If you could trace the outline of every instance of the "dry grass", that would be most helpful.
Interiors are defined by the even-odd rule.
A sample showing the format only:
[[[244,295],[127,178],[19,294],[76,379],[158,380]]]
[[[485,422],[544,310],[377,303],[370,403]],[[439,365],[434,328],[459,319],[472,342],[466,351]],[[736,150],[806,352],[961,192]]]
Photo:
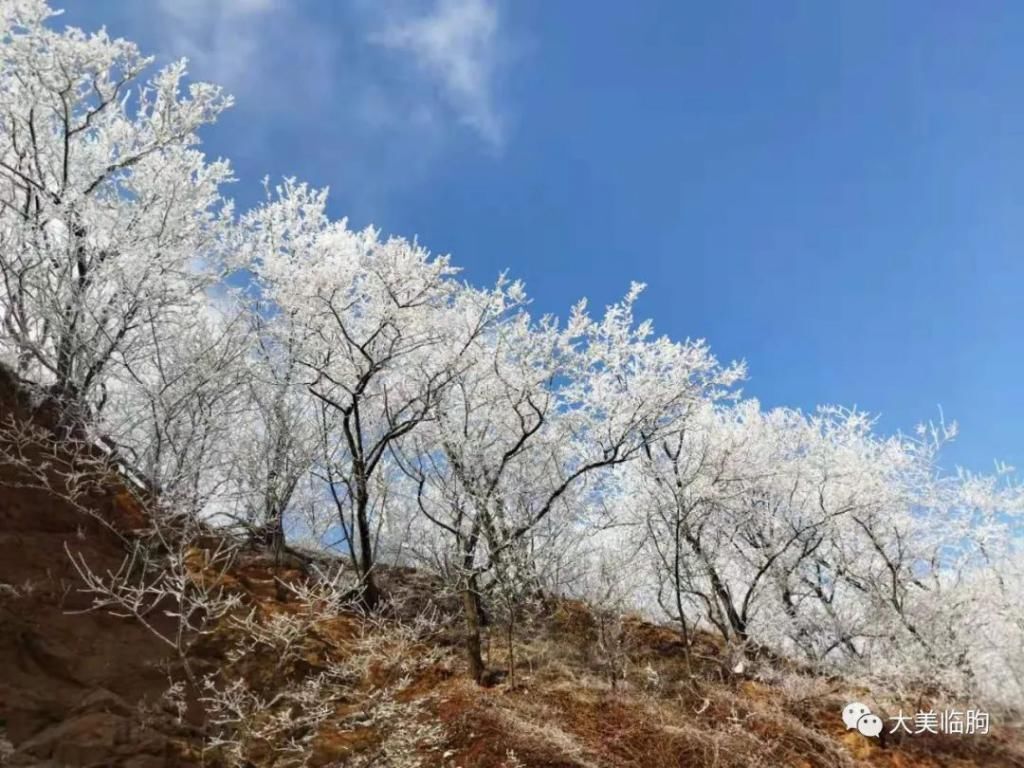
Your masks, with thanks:
[[[758,679],[722,675],[721,646],[711,637],[700,637],[696,644],[697,662],[693,677],[688,674],[678,636],[670,629],[627,618],[627,661],[623,678],[612,684],[593,644],[593,625],[583,604],[567,602],[525,626],[516,642],[517,685],[480,689],[458,678],[442,683],[435,715],[444,723],[449,740],[450,766],[505,766],[511,752],[520,766],[633,766],[647,768],[675,766],[850,768],[857,766],[1016,766],[1024,766],[1020,732],[1004,727],[988,736],[931,738],[916,737],[882,743],[845,730],[839,715],[846,701],[864,694],[840,680],[814,676],[785,665],[778,669],[761,666]],[[502,641],[490,644],[489,665],[500,668],[508,663],[508,654]]]

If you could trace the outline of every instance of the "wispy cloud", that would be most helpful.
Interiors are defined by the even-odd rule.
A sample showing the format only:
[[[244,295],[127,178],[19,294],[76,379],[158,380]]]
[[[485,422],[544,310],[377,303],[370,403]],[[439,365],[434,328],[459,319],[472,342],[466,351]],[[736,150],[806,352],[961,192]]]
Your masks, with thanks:
[[[330,77],[327,52],[330,41],[312,25],[306,24],[291,4],[283,0],[158,0],[160,32],[166,50],[174,56],[186,56],[191,60],[193,70],[203,78],[218,83],[239,96],[255,90],[262,90],[271,96],[276,86],[301,87],[302,81],[314,76],[323,80]],[[308,77],[297,80],[292,76],[304,68]],[[288,50],[287,66],[282,66],[282,50]]]
[[[354,0],[344,3],[300,3],[293,0],[156,0],[119,6],[116,21],[118,30],[165,60],[187,56],[192,77],[221,85],[236,98],[235,106],[206,137],[228,135],[230,144],[209,143],[210,151],[226,153],[233,160],[243,184],[235,194],[244,196],[249,184],[263,175],[295,174],[315,184],[332,186],[332,199],[356,220],[385,221],[405,190],[427,182],[443,157],[479,150],[498,158],[508,139],[509,105],[502,102],[500,84],[508,72],[509,29],[499,0]]]
[[[494,94],[495,73],[501,54],[498,7],[493,0],[436,0],[434,6],[424,14],[396,13],[393,8],[383,28],[371,34],[371,41],[391,49],[410,54],[416,67],[436,85],[448,105],[462,122],[468,125],[493,147],[500,148],[504,141],[504,128]]]
[[[444,139],[444,124],[460,123],[475,132],[490,149],[501,150],[506,138],[505,121],[497,100],[496,85],[505,50],[498,0],[376,0],[335,7],[331,25],[315,18],[308,7],[285,0],[158,0],[157,32],[167,53],[190,58],[195,75],[221,84],[238,97],[239,107],[244,109],[249,96],[257,96],[262,109],[273,99],[289,104],[315,107],[317,99],[344,99],[349,103],[349,120],[366,120],[368,129],[406,130],[435,142]],[[359,46],[367,47],[368,58],[357,56]]]

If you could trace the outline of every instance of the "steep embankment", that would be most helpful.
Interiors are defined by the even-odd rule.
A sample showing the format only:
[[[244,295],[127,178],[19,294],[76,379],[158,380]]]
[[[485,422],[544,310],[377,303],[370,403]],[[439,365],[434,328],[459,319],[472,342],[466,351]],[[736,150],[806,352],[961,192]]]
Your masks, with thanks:
[[[240,600],[240,608],[215,626],[193,647],[192,674],[216,687],[178,696],[165,696],[170,679],[182,681],[182,669],[170,647],[136,621],[93,610],[65,550],[81,555],[96,573],[116,572],[146,521],[144,511],[115,479],[105,478],[73,501],[58,494],[60,464],[73,458],[12,441],[7,431],[7,461],[0,462],[0,760],[10,765],[149,766],[199,765],[586,766],[985,766],[1024,766],[1024,755],[1016,734],[998,726],[988,736],[888,738],[884,744],[844,730],[838,714],[849,697],[871,697],[867,691],[851,691],[842,681],[810,676],[792,668],[750,676],[731,674],[714,640],[702,636],[695,649],[690,677],[676,632],[625,617],[597,617],[584,604],[556,601],[523,622],[514,641],[515,685],[508,679],[509,655],[503,633],[495,632],[487,649],[496,684],[482,689],[467,681],[458,649],[459,619],[421,573],[386,571],[384,585],[394,604],[388,615],[370,620],[351,612],[330,610],[301,591],[313,572],[297,560],[282,566],[259,552],[239,550],[226,572],[203,574],[213,540],[191,542],[188,557],[196,579],[209,579]],[[15,418],[45,428],[53,421],[7,378],[0,382],[0,424]],[[171,622],[161,604],[146,614],[152,622]]]
[[[10,375],[0,368],[0,501],[0,724],[0,750],[19,749],[13,764],[34,764],[33,759],[52,759],[55,764],[152,766],[168,764],[166,758],[174,752],[167,735],[176,731],[163,722],[163,733],[143,724],[138,705],[152,702],[166,686],[166,673],[161,667],[168,649],[140,624],[104,612],[85,611],[92,599],[77,590],[82,584],[64,548],[82,553],[97,571],[118,570],[127,549],[117,530],[127,534],[144,523],[141,511],[126,491],[115,483],[98,487],[78,502],[96,512],[96,517],[84,514],[72,502],[46,488],[32,468],[58,481],[59,468],[49,469],[59,457],[48,455],[34,439],[17,440],[12,429],[25,438],[21,425],[44,429],[52,425],[52,413],[31,410],[28,394],[13,385]]]

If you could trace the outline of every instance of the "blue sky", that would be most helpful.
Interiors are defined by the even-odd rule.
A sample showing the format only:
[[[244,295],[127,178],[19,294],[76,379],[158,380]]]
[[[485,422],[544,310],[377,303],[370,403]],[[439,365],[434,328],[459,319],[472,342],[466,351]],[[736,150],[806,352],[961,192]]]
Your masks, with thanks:
[[[489,282],[502,268],[525,280],[538,310],[562,313],[581,295],[600,307],[621,297],[633,279],[649,283],[640,309],[671,337],[705,337],[721,359],[746,358],[751,374],[744,391],[770,405],[846,404],[881,414],[882,430],[907,429],[944,411],[962,430],[946,461],[987,471],[995,457],[1024,468],[1024,358],[1021,353],[1024,208],[1024,4],[1008,2],[651,2],[631,3],[465,0],[314,2],[310,0],[54,0],[67,10],[63,22],[92,29],[101,24],[165,59],[187,54],[194,76],[224,84],[237,98],[236,108],[204,136],[208,153],[232,158],[239,181],[230,192],[242,206],[259,199],[261,177],[292,175],[332,190],[332,211],[359,226],[371,223],[452,255],[473,282]]]

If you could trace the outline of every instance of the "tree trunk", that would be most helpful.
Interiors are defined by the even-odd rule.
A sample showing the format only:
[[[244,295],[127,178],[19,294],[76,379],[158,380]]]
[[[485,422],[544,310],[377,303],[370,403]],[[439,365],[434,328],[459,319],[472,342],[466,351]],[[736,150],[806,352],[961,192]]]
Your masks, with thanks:
[[[283,516],[275,511],[269,514],[263,524],[252,532],[253,544],[263,547],[274,555],[275,562],[278,562],[285,546],[285,537],[283,525]]]
[[[362,601],[365,610],[372,611],[376,609],[380,601],[380,593],[375,581],[373,570],[373,554],[369,520],[367,512],[368,502],[368,494],[361,490],[357,496],[356,520],[357,532],[359,539],[359,566],[363,590]]]
[[[380,602],[380,591],[376,584],[374,575],[372,571],[367,571],[362,575],[363,588],[362,599],[363,607],[368,611],[372,611],[376,609]]]
[[[681,631],[684,653],[684,658],[688,676],[693,679],[693,672],[691,654],[691,644],[688,624],[686,619],[682,597],[682,574],[681,569],[682,551],[680,536],[681,522],[677,519],[676,523],[674,541],[674,570],[673,574],[676,608]]]
[[[471,581],[463,591],[463,603],[466,633],[465,640],[465,647],[471,675],[476,683],[482,684],[485,669],[481,653],[481,632],[479,606],[475,589],[475,584]]]
[[[515,663],[514,640],[514,635],[515,621],[514,612],[510,611],[510,615],[507,630],[507,643],[509,658],[509,688],[514,690],[515,686]]]

